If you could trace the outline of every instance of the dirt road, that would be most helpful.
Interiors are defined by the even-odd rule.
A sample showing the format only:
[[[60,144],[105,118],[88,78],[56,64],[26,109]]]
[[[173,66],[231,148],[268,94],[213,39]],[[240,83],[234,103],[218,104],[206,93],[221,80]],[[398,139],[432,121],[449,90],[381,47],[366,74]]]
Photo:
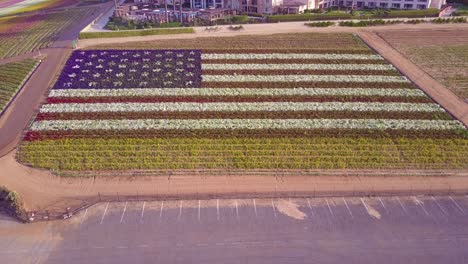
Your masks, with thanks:
[[[40,170],[27,167],[16,162],[14,158],[14,152],[0,158],[0,182],[9,188],[18,191],[23,197],[29,209],[37,209],[46,208],[62,201],[80,201],[84,199],[96,199],[98,195],[119,197],[130,196],[205,198],[214,197],[238,197],[253,196],[258,197],[306,195],[345,195],[381,193],[404,193],[408,194],[436,192],[442,193],[453,192],[463,192],[468,190],[468,171],[434,171],[378,170],[340,170],[316,171],[317,176],[303,175],[298,170],[296,175],[284,177],[276,177],[272,174],[262,176],[246,175],[241,172],[229,175],[197,176],[187,174],[153,177],[138,176],[134,177],[116,177],[60,178],[45,170]],[[410,177],[405,175],[412,174],[417,174]]]

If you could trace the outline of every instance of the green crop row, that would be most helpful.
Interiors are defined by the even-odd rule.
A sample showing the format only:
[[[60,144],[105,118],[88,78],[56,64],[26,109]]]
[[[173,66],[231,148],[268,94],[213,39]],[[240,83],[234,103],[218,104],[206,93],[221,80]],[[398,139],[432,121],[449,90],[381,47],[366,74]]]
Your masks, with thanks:
[[[0,112],[2,112],[6,106],[18,91],[34,69],[37,65],[37,61],[30,59],[28,59],[20,62],[11,63],[0,65]]]
[[[382,138],[378,139],[366,138],[342,138],[314,137],[312,138],[227,138],[223,139],[193,138],[156,138],[142,139],[134,138],[112,139],[70,139],[23,142],[18,157],[21,162],[37,167],[52,169],[57,171],[70,170],[116,170],[139,169],[227,169],[232,168],[255,169],[325,169],[390,168],[468,168],[468,139],[414,139],[400,138],[394,139]]]
[[[80,39],[104,38],[125,37],[141,36],[156,35],[180,34],[190,33],[194,33],[193,28],[159,28],[155,29],[133,30],[120,31],[102,32],[80,32]]]
[[[38,50],[47,47],[52,43],[53,43],[60,33],[75,22],[82,18],[87,16],[93,9],[74,9],[74,10],[59,12],[45,15],[43,14],[36,14],[18,17],[4,18],[0,20],[0,58],[11,57]]]

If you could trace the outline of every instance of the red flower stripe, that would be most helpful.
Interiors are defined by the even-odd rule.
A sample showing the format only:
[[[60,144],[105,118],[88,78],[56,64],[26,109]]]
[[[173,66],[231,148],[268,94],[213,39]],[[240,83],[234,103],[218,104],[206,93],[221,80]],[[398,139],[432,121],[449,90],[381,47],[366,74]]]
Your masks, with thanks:
[[[153,103],[164,102],[196,102],[200,103],[215,102],[400,102],[423,103],[429,103],[433,101],[427,97],[391,97],[377,96],[373,95],[368,97],[364,96],[304,96],[299,95],[295,96],[280,96],[282,97],[270,96],[242,97],[238,96],[213,96],[209,97],[193,96],[183,96],[177,97],[173,96],[149,97],[47,97],[47,104],[70,103],[106,103],[129,102]]]
[[[452,120],[451,116],[444,112],[438,113],[416,112],[367,112],[345,111],[310,111],[282,112],[272,111],[270,112],[202,112],[195,114],[192,112],[107,112],[95,113],[39,113],[36,118],[36,121],[47,120],[89,120],[112,119],[319,119],[323,118],[330,119],[427,119]]]
[[[393,130],[389,131],[381,130],[365,130],[349,129],[345,130],[329,129],[303,130],[260,129],[262,130],[140,130],[81,130],[75,130],[56,132],[58,131],[31,131],[27,132],[24,138],[25,141],[50,140],[69,138],[175,138],[180,137],[187,138],[218,138],[241,137],[265,138],[266,137],[308,137],[315,136],[342,137],[397,138],[401,137],[414,138],[466,138],[465,135],[446,130],[423,130],[419,131],[405,130]]]
[[[247,70],[203,70],[201,74],[210,75],[272,75],[304,75],[308,74],[313,75],[373,75],[396,76],[401,76],[396,70],[295,70],[291,69],[273,70],[255,70],[249,69]]]

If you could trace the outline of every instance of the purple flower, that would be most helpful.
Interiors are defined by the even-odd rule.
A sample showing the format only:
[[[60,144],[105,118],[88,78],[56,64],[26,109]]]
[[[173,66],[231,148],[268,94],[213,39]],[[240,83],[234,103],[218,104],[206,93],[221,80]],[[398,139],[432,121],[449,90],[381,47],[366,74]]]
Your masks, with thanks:
[[[90,50],[88,51],[74,51],[67,62],[53,89],[105,89],[128,88],[169,88],[173,87],[188,88],[193,88],[200,87],[202,78],[201,61],[201,50]]]

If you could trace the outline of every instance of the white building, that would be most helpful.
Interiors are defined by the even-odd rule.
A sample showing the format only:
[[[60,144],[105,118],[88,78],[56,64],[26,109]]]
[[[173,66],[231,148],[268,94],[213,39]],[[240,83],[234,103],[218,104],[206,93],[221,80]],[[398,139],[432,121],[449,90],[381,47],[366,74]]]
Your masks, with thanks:
[[[417,9],[436,8],[440,9],[446,2],[445,0],[318,0],[318,8],[343,7],[353,7],[358,9],[367,7],[368,8],[384,8],[407,9]]]

